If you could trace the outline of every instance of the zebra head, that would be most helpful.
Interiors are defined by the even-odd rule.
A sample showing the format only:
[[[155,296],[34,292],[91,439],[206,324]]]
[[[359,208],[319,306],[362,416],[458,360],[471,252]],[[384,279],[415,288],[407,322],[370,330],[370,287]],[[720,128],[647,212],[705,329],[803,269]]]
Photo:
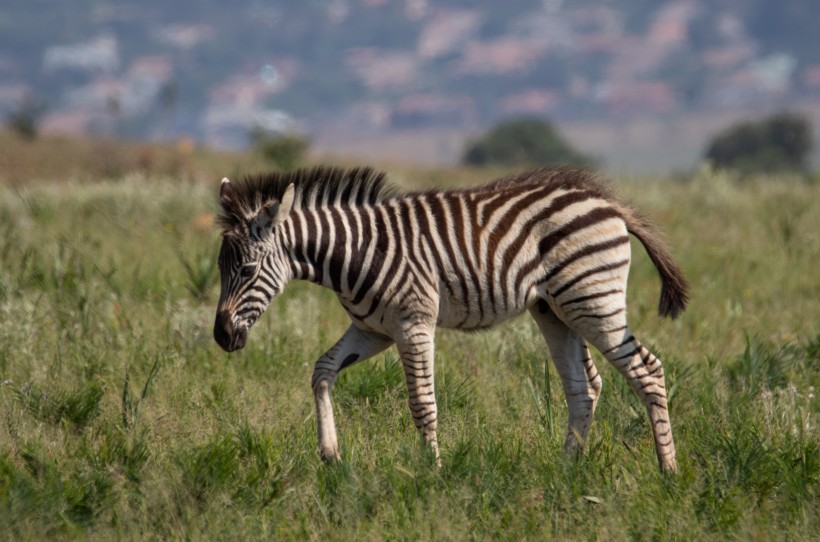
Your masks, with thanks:
[[[249,329],[266,309],[274,297],[279,294],[287,282],[290,272],[281,243],[281,226],[293,207],[294,184],[288,186],[280,200],[272,199],[258,205],[248,205],[226,177],[220,187],[220,203],[225,214],[222,243],[218,259],[221,281],[221,290],[214,326],[214,340],[226,351],[230,352],[244,347]]]

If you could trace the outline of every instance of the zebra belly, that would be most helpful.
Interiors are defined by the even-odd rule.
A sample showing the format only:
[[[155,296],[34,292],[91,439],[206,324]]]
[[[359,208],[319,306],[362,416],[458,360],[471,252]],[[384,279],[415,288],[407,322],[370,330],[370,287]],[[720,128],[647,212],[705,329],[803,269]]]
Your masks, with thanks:
[[[464,298],[464,292],[451,283],[449,288],[442,288],[443,295],[440,297],[437,321],[438,327],[463,330],[480,330],[492,327],[518,315],[525,311],[539,299],[535,287],[529,292],[522,299],[505,303],[503,299],[494,299],[490,297],[488,291],[484,290],[480,293],[468,291]]]

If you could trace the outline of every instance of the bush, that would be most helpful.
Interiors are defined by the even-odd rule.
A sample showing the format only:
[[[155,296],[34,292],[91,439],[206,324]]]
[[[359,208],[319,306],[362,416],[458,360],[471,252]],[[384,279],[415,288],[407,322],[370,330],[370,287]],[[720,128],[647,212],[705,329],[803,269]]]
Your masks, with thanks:
[[[535,118],[522,118],[501,122],[477,139],[468,142],[462,160],[464,164],[477,166],[492,165],[515,166],[547,165],[592,165],[593,160],[575,149],[563,138],[549,121]]]
[[[267,160],[271,162],[277,167],[284,170],[290,170],[294,169],[302,164],[310,144],[309,140],[299,135],[293,134],[275,134],[262,129],[256,129],[250,134],[255,149]]]
[[[21,101],[17,109],[7,115],[7,126],[22,139],[30,141],[36,139],[39,133],[39,125],[42,117],[46,110],[46,106],[31,94],[27,94]]]
[[[710,143],[704,158],[711,162],[715,167],[736,169],[746,173],[768,173],[782,171],[804,171],[808,169],[808,158],[813,146],[811,124],[803,115],[788,113],[780,113],[764,119],[738,123],[715,136]]]

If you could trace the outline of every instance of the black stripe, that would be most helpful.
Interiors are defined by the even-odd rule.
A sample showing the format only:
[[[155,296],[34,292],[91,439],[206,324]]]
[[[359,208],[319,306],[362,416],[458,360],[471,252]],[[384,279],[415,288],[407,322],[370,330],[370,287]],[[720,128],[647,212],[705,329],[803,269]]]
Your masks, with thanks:
[[[340,364],[339,370],[341,370],[345,368],[359,360],[360,356],[354,353],[349,355],[343,360],[341,366]]]
[[[306,243],[305,234],[300,220],[294,219],[293,222],[293,235],[292,256],[294,260],[300,263],[306,263],[307,259],[305,255],[305,245]],[[303,212],[301,216],[304,216]]]
[[[371,269],[364,269],[364,263],[368,247],[371,234],[371,226],[369,213],[360,208],[354,208],[350,211],[357,214],[362,224],[361,226],[362,230],[354,240],[361,238],[364,240],[361,249],[357,249],[354,243],[354,253],[348,271],[348,286],[347,290],[349,294],[352,294],[355,286],[362,273],[370,273]]]
[[[341,286],[346,289],[344,293],[350,293],[355,282],[351,282],[354,275],[359,276],[353,272],[356,268],[361,266],[362,251],[357,248],[358,242],[362,238],[362,234],[359,230],[358,221],[355,219],[360,216],[358,209],[353,209],[344,206],[342,220],[346,221],[350,230],[351,250],[347,271],[347,283]],[[365,242],[362,246],[366,246]]]
[[[449,240],[449,229],[448,224],[450,219],[440,199],[434,195],[424,198],[435,220],[437,215],[439,219],[436,224],[437,228],[430,231],[431,240],[435,250],[440,245],[444,246],[451,263],[450,267],[454,269],[458,277],[458,281],[462,295],[462,300],[465,306],[469,309],[468,293],[466,287],[466,280],[460,268],[454,264],[455,260],[455,252]],[[438,236],[440,243],[435,243],[435,236]],[[442,261],[441,269],[442,273],[445,268]],[[438,249],[434,251],[438,254]],[[445,280],[445,283],[450,281]]]
[[[435,286],[431,283],[427,273],[427,266],[423,264],[419,258],[419,254],[414,245],[414,241],[418,239],[417,232],[413,226],[411,216],[413,209],[409,202],[405,199],[398,201],[398,213],[401,221],[398,228],[399,234],[402,239],[402,244],[405,248],[405,253],[407,258],[413,265],[416,271],[414,275],[423,280],[427,285],[420,291],[428,291],[435,290]]]
[[[384,211],[386,218],[385,228],[382,234],[382,236],[390,240],[394,246],[393,257],[389,268],[383,278],[381,284],[376,284],[375,287],[379,291],[374,293],[371,304],[363,317],[366,318],[374,313],[382,302],[382,298],[386,286],[396,277],[402,262],[402,248],[397,242],[396,234],[397,228],[397,219],[388,207],[381,204],[378,208]]]
[[[548,282],[570,264],[584,257],[620,246],[622,244],[629,242],[629,236],[621,236],[610,240],[586,246],[567,256],[553,268],[550,271],[542,281]]]
[[[554,198],[549,205],[527,221],[519,230],[520,234],[506,249],[504,258],[507,268],[511,267],[517,258],[525,241],[530,238],[535,225],[546,220],[556,213],[573,204],[590,199],[590,194],[582,191],[573,191]],[[541,256],[519,266],[515,281],[516,286],[521,284],[525,276],[541,265],[544,253],[539,243],[539,252]],[[497,241],[495,246],[491,246],[492,252],[487,258],[491,265],[495,258],[494,254],[498,247]]]
[[[268,288],[267,289],[272,291],[277,289],[269,277],[263,272],[257,276],[257,281],[261,283]]]
[[[245,310],[249,309],[256,310],[260,310],[259,307],[266,307],[269,303],[269,301],[265,299],[261,299],[254,296],[249,296],[244,298],[242,303],[237,310]]]
[[[475,269],[472,265],[470,256],[470,252],[466,242],[466,231],[469,227],[462,211],[461,198],[457,197],[448,198],[447,205],[453,218],[453,223],[456,227],[454,233],[466,266],[469,273],[472,287],[473,290],[479,290],[479,278]],[[483,320],[484,311],[481,302],[481,297],[479,294],[478,299],[479,323]],[[472,312],[468,303],[465,319],[462,325],[470,318]]]
[[[488,262],[494,262],[501,241],[510,230],[509,226],[517,222],[521,214],[532,206],[546,198],[559,187],[547,187],[529,195],[517,202],[501,216],[488,238]],[[524,241],[531,236],[532,228],[538,223],[548,218],[556,212],[575,202],[587,199],[588,195],[577,192],[564,194],[554,199],[543,209],[516,230],[521,232],[508,247],[507,252],[517,253]],[[509,198],[501,198],[501,203],[505,203]]]
[[[344,262],[346,247],[346,239],[344,239],[345,231],[343,223],[344,218],[338,208],[331,207],[327,209],[330,215],[335,234],[334,241],[334,246],[329,247],[329,253],[330,263],[328,269],[333,290],[338,293],[341,293],[341,276]]]
[[[384,228],[379,221],[380,215],[374,207],[368,207],[363,209],[363,216],[367,216],[375,230],[375,236],[376,242],[369,268],[362,268],[360,272],[365,273],[365,277],[358,291],[355,295],[351,302],[354,306],[360,304],[364,298],[371,290],[378,276],[378,271],[384,263],[384,259],[389,241]]]
[[[606,314],[586,313],[574,316],[571,321],[576,321],[583,318],[604,319],[618,314],[623,312],[625,308],[620,308],[612,312]]]
[[[635,340],[634,336],[631,333],[627,338],[623,340],[623,342],[618,345],[611,348],[601,353],[605,355],[626,345]]]
[[[353,187],[357,183],[351,182],[345,184],[339,194],[338,197],[339,204],[345,206],[348,204]]]
[[[486,198],[492,200],[483,207],[481,218],[480,216],[481,223],[486,225],[489,218],[493,213],[505,203],[509,199],[502,196],[492,199],[492,197],[496,195],[496,192],[488,192],[483,195],[490,197]]]
[[[319,284],[324,284],[324,267],[325,261],[331,257],[330,234],[331,226],[327,215],[328,207],[321,207],[315,210],[319,220],[320,242],[317,248],[318,253],[314,263],[318,274],[321,275],[322,280],[318,281]]]
[[[620,356],[616,358],[610,359],[610,362],[620,361],[620,360],[632,357],[639,353],[640,351],[640,347],[636,347],[636,348],[627,354]]]
[[[419,198],[414,198],[412,201],[413,209],[417,219],[419,236],[427,245],[436,261],[436,270],[440,278],[444,267],[442,258],[435,246],[432,236],[432,230],[427,213]],[[450,298],[454,299],[455,295],[448,281],[441,280],[449,294]]]
[[[605,297],[617,293],[622,292],[622,289],[612,289],[610,290],[596,293],[578,297],[560,303],[561,307],[565,306],[590,300],[593,299]]]
[[[592,197],[589,193],[581,191],[573,191],[556,197],[544,208],[515,230],[521,232],[507,248],[505,254],[510,252],[514,255],[518,254],[523,244],[531,237],[533,228],[539,223],[544,221],[573,204],[585,201]],[[517,205],[513,207],[517,212],[507,224],[517,222],[519,214],[541,199],[542,198],[524,198],[528,205],[519,209]],[[497,239],[495,243],[491,245],[491,251],[488,255],[488,260],[493,261],[501,239]],[[498,237],[502,237],[508,231],[502,231]],[[504,257],[505,261],[509,262],[515,259]],[[546,198],[554,189],[542,196]],[[501,226],[505,223],[502,218]]]
[[[313,281],[318,284],[322,284],[323,280],[323,269],[318,260],[321,253],[321,244],[322,240],[320,219],[319,214],[315,209],[305,208],[304,214],[307,226],[306,239],[306,260],[310,265],[314,272]]]
[[[611,206],[597,208],[583,215],[577,217],[562,226],[544,238],[539,243],[539,250],[542,255],[548,255],[559,242],[567,237],[571,234],[611,218],[621,217],[620,212]]]
[[[580,281],[593,275],[616,269],[629,264],[629,259],[621,260],[613,263],[595,267],[584,272],[576,276],[572,279],[553,292],[552,295],[556,298]]]

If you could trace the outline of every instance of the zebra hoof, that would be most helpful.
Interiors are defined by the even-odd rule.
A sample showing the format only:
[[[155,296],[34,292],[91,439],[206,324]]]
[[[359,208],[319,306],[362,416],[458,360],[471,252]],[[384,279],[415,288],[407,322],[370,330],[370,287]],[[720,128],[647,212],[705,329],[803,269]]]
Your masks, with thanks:
[[[333,464],[337,464],[341,462],[341,457],[338,448],[332,449],[324,449],[320,450],[320,457],[324,463],[329,465]]]
[[[674,454],[671,454],[663,457],[659,457],[659,465],[660,469],[663,474],[677,474],[677,463]]]
[[[677,464],[673,459],[672,461],[666,462],[661,465],[661,470],[663,474],[668,474],[673,475],[677,473]]]

